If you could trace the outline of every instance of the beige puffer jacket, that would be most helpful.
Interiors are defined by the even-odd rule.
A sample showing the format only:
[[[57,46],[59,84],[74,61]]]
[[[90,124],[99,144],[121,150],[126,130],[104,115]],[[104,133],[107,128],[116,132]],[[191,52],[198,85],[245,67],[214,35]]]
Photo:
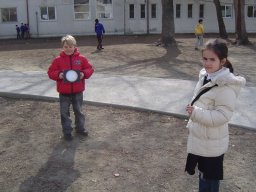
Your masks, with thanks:
[[[246,79],[240,76],[236,76],[228,71],[230,70],[224,67],[210,82],[202,86],[206,73],[205,69],[202,69],[199,74],[199,80],[196,86],[193,98],[195,98],[201,90],[205,89],[206,87],[210,87],[216,84],[219,86],[213,88],[201,96],[194,104],[194,108],[187,126],[189,133],[187,147],[187,152],[190,153],[206,157],[215,157],[224,154],[228,148],[229,138],[228,123],[232,116],[235,106],[237,98],[241,89],[245,85]]]

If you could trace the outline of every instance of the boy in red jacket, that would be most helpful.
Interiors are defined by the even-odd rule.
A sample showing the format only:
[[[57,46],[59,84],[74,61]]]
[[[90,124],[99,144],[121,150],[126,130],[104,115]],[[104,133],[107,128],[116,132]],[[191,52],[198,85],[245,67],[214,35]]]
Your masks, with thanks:
[[[82,111],[83,96],[83,92],[85,89],[85,79],[88,79],[93,74],[94,70],[92,66],[84,56],[80,54],[76,46],[76,41],[74,37],[70,35],[67,35],[61,38],[61,43],[63,50],[52,62],[48,70],[48,75],[50,79],[56,81],[57,89],[59,93],[60,108],[62,129],[64,135],[64,139],[68,140],[72,140],[72,127],[71,125],[72,123],[69,110],[71,104],[72,105],[75,117],[75,129],[77,134],[84,136],[88,136],[88,132],[85,127],[85,117]]]

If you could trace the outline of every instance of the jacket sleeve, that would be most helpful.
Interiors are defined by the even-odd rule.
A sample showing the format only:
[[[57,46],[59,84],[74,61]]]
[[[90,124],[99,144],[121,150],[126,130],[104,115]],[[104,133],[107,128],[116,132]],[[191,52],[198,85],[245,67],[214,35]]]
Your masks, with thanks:
[[[206,33],[205,32],[203,24],[201,27],[202,28],[201,31],[202,29],[202,34]]]
[[[198,122],[208,127],[215,127],[223,125],[229,122],[233,114],[234,109],[235,107],[236,99],[236,95],[234,91],[230,88],[226,88],[220,92],[216,96],[214,109],[210,110],[209,109],[205,109],[195,106],[191,116],[191,120],[194,121]]]
[[[81,71],[84,73],[84,79],[89,79],[93,73],[94,71],[93,67],[92,66],[84,56],[83,58],[83,62]]]
[[[195,35],[197,32],[197,26],[195,26],[194,31]]]
[[[59,70],[57,59],[54,59],[48,70],[48,74],[49,78],[55,81],[59,80],[59,75],[61,72],[60,68]]]

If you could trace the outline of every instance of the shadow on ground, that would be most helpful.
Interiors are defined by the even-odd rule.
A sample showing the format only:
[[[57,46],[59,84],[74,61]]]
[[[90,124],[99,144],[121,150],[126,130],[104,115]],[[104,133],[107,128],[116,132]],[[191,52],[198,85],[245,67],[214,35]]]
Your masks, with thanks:
[[[54,148],[50,157],[45,165],[41,167],[37,175],[31,177],[24,181],[20,186],[20,192],[34,192],[38,191],[43,192],[62,192],[66,190],[76,179],[80,177],[80,172],[74,169],[74,162],[75,154],[78,142],[73,142],[67,143],[61,140]]]

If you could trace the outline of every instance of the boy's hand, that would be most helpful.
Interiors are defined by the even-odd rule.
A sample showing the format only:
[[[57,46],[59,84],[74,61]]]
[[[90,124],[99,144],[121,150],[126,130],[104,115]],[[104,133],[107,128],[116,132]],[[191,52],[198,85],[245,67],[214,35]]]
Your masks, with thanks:
[[[84,77],[84,73],[82,72],[80,72],[80,79],[83,79]]]
[[[61,72],[59,75],[59,79],[63,79],[64,78],[64,74]]]

